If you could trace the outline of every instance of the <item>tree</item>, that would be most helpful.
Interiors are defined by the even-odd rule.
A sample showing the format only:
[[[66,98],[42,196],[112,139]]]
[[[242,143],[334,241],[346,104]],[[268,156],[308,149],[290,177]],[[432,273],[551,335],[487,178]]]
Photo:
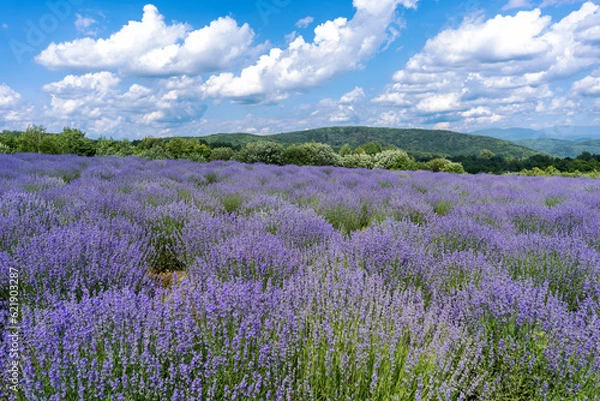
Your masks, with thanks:
[[[322,166],[338,166],[342,164],[341,157],[332,149],[330,145],[312,142],[313,143],[307,143],[289,146],[284,152],[284,159],[287,164]]]
[[[465,171],[462,164],[453,162],[449,160],[442,158],[436,158],[431,160],[426,163],[426,168],[433,172],[447,172],[463,174]]]
[[[8,154],[12,153],[12,152],[11,148],[7,145],[1,142],[0,143],[0,154]]]
[[[373,168],[373,157],[369,155],[365,154],[347,154],[342,157],[342,166],[348,168],[365,168],[369,169]]]
[[[8,131],[3,131],[0,135],[0,143],[10,151],[4,153],[12,153],[18,151],[19,141],[19,137],[22,133],[15,133]]]
[[[373,167],[377,168],[399,170],[411,170],[415,168],[415,160],[412,158],[405,152],[401,150],[386,150],[381,152],[374,155],[374,162]]]
[[[139,156],[145,158],[154,160],[159,159],[173,159],[173,155],[170,154],[164,147],[160,146],[154,146],[149,149],[145,149],[138,153]]]
[[[373,141],[363,145],[356,149],[356,153],[364,153],[368,155],[375,155],[378,153],[382,152],[382,147],[380,143],[376,141]]]
[[[111,138],[100,137],[96,143],[96,155],[103,156],[113,155],[122,156],[128,156],[134,154],[134,148],[131,143],[128,139],[118,140]]]
[[[211,161],[218,160],[228,161],[234,158],[236,153],[235,152],[232,148],[228,147],[218,147],[211,150],[210,159]]]
[[[352,148],[349,144],[345,143],[340,149],[338,153],[340,156],[344,157],[344,156],[353,154],[354,152]]]
[[[282,165],[284,161],[284,148],[279,144],[273,142],[263,141],[257,142],[250,142],[238,153],[237,157],[238,161],[246,163],[254,163],[259,162],[269,164],[275,164]]]
[[[483,159],[490,159],[494,157],[495,155],[491,150],[487,149],[482,149],[480,152],[480,153],[479,157]]]
[[[56,146],[59,154],[76,154],[82,156],[92,156],[96,153],[93,141],[85,137],[85,133],[78,129],[68,127],[64,127],[63,131],[56,137]]]
[[[37,153],[42,153],[42,146],[44,138],[44,134],[46,133],[46,128],[41,125],[28,125],[25,132],[20,136],[18,149],[20,152]]]

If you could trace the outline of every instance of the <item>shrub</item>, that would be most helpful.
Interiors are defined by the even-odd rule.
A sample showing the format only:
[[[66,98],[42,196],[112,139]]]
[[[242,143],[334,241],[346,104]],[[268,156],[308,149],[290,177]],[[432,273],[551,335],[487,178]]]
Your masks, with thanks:
[[[451,173],[464,174],[466,173],[461,163],[452,162],[447,164],[443,167],[442,172],[447,172]]]
[[[456,163],[446,159],[442,158],[437,158],[429,161],[425,165],[427,169],[433,172],[446,172],[463,174],[465,171],[461,163]]]
[[[374,156],[374,168],[390,169],[395,170],[409,170],[414,168],[415,162],[407,153],[401,150],[386,150],[378,153]]]
[[[174,157],[163,147],[158,145],[152,147],[149,149],[142,150],[138,155],[141,157],[154,160],[161,159],[171,159]]]
[[[366,168],[370,169],[373,168],[373,158],[366,154],[349,154],[342,157],[342,166],[348,168]]]
[[[0,143],[0,154],[7,154],[12,153],[10,147],[3,143]]]
[[[233,159],[235,156],[235,152],[232,148],[228,147],[218,147],[211,150],[210,161],[218,160],[227,161]]]
[[[246,163],[253,163],[260,162],[268,164],[275,164],[282,165],[284,161],[284,148],[279,144],[273,142],[263,141],[255,142],[249,143],[238,153],[237,157],[238,161]]]
[[[362,153],[373,156],[377,154],[377,153],[381,153],[383,150],[382,146],[377,141],[373,141],[363,145],[356,149],[356,153]]]
[[[312,142],[314,143],[308,143],[289,146],[284,152],[284,159],[287,164],[322,166],[338,166],[342,164],[340,156],[334,152],[330,145]]]

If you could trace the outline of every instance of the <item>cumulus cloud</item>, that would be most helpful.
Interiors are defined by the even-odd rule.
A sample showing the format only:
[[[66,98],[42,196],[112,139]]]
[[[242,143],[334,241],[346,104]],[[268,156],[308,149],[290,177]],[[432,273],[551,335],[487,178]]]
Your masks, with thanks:
[[[51,69],[78,69],[90,71],[113,70],[132,75],[165,75],[192,74],[217,71],[231,67],[240,58],[249,53],[255,32],[246,24],[239,26],[232,17],[223,17],[213,21],[209,25],[197,30],[192,30],[188,25],[180,23],[166,24],[163,17],[154,5],[146,5],[143,9],[142,21],[130,21],[117,32],[105,39],[84,38],[58,44],[52,43],[35,58],[38,63]],[[82,18],[82,26],[86,23]]]
[[[0,84],[0,108],[8,108],[16,105],[21,99],[21,95],[13,90],[8,85],[4,84]]]
[[[364,99],[365,95],[363,88],[359,87],[355,87],[355,89],[344,94],[340,99],[340,103],[343,104],[352,104]]]
[[[85,113],[92,118],[100,116],[110,104],[117,93],[120,80],[117,76],[109,72],[102,72],[98,73],[89,73],[81,76],[71,75],[66,76],[63,80],[45,85],[42,89],[51,96],[51,105],[52,115],[57,116],[70,116],[77,114]]]
[[[309,25],[313,23],[314,19],[312,16],[308,16],[304,18],[303,18],[296,22],[296,27],[301,28],[305,28],[309,26]]]
[[[589,75],[578,81],[574,82],[571,89],[577,94],[587,96],[600,96],[600,68],[593,73],[594,74]]]
[[[46,110],[46,117],[51,119],[59,125],[60,121],[68,122],[87,129],[91,135],[109,134],[124,132],[128,134],[137,133],[156,134],[156,130],[164,130],[175,124],[186,123],[202,117],[206,107],[202,102],[199,87],[201,82],[199,78],[184,76],[158,80],[148,87],[135,82],[126,89],[122,89],[124,82],[115,74],[107,71],[80,75],[69,75],[60,81],[43,86],[43,91],[51,96],[50,106]]]
[[[32,106],[23,101],[21,94],[20,94],[7,85],[2,83],[0,86],[0,129],[21,129],[32,121],[30,120],[33,110]]]
[[[566,113],[582,105],[576,101],[563,101],[560,108],[552,103],[556,96],[551,86],[600,63],[600,6],[587,2],[578,10],[574,11],[554,24],[550,16],[542,15],[540,9],[519,12],[513,16],[498,15],[490,19],[465,20],[458,28],[445,30],[426,42],[424,48],[407,62],[404,68],[393,75],[393,83],[382,93],[373,100],[377,104],[401,108],[421,122],[430,123],[463,120],[467,125],[490,124],[518,115],[543,111],[547,113]],[[595,92],[596,77],[590,76],[573,85],[572,91],[589,95]]]
[[[324,83],[335,76],[362,67],[362,62],[377,52],[395,34],[389,30],[395,19],[395,10],[400,4],[406,7],[415,7],[418,0],[384,0],[375,2],[370,0],[354,0],[355,14],[351,20],[342,17],[327,21],[314,29],[314,41],[306,42],[303,36],[298,36],[284,49],[272,48],[269,53],[261,56],[255,64],[243,69],[239,75],[228,72],[211,76],[203,86],[206,97],[225,98],[241,103],[267,103],[284,99],[293,94]]]
[[[311,119],[314,123],[318,123],[322,126],[332,124],[340,124],[349,123],[358,124],[362,122],[366,122],[367,113],[364,103],[365,94],[363,88],[359,87],[355,87],[354,89],[342,95],[339,99],[327,98],[320,100],[311,114]]]

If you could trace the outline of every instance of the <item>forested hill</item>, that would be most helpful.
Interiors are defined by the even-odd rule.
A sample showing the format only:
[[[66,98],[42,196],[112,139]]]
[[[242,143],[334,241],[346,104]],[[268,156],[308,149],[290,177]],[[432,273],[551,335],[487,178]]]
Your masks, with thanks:
[[[573,159],[584,152],[588,152],[594,154],[600,154],[600,139],[594,139],[571,141],[549,138],[534,138],[515,141],[517,143],[535,150],[558,156],[562,158],[569,157]]]
[[[283,144],[294,144],[310,142],[318,142],[337,147],[347,144],[355,147],[376,141],[383,146],[393,145],[406,151],[450,155],[448,156],[471,155],[478,155],[484,149],[488,149],[498,156],[511,157],[527,157],[540,153],[531,149],[506,141],[494,138],[441,130],[407,129],[402,129],[371,127],[351,127],[343,126],[322,128],[263,136],[248,134],[216,134],[200,138],[209,143],[230,143],[234,145],[243,145],[247,143],[261,140],[271,141]]]

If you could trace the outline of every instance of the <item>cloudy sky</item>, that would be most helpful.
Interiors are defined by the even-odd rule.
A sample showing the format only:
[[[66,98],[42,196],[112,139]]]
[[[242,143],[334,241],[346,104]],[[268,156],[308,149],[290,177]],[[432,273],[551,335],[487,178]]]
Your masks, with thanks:
[[[492,127],[540,128],[555,125],[600,125],[600,6],[597,1],[555,0],[463,0],[314,0],[174,1],[56,0],[1,0],[0,15],[0,129],[24,129],[29,123],[42,124],[52,132],[67,126],[82,128],[91,137],[137,138],[146,136],[203,135],[219,132],[245,132],[263,134],[334,125],[441,128],[465,132]]]

